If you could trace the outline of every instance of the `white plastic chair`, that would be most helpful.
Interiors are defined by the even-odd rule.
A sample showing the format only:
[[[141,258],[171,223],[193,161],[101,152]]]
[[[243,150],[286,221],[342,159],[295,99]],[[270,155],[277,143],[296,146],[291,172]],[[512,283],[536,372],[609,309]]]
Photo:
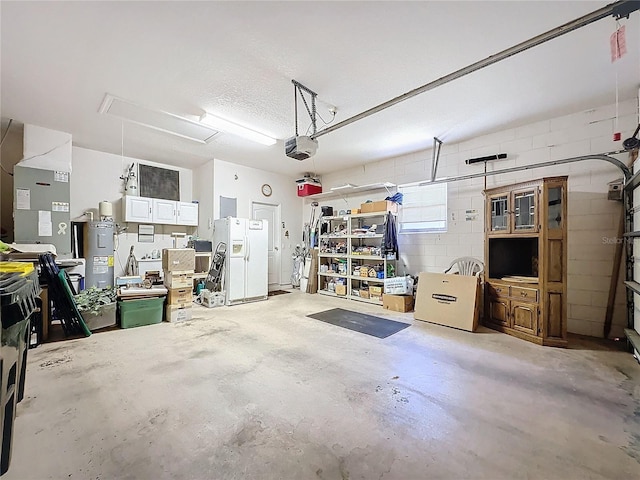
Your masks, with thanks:
[[[457,271],[451,272],[453,274],[467,275],[474,276],[480,276],[484,271],[484,264],[479,260],[475,258],[471,257],[459,257],[451,262],[450,266],[446,269],[444,273],[449,273],[453,267],[457,267]]]

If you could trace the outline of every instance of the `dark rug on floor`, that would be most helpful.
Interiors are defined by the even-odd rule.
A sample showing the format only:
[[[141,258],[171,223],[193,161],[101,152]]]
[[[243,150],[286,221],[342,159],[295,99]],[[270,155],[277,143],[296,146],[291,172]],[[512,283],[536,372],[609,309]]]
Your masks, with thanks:
[[[385,338],[402,330],[411,325],[383,318],[337,308],[309,315],[308,317],[365,334],[374,336],[378,338]]]
[[[268,296],[272,296],[286,294],[292,293],[290,291],[282,290],[274,290],[268,292]]]

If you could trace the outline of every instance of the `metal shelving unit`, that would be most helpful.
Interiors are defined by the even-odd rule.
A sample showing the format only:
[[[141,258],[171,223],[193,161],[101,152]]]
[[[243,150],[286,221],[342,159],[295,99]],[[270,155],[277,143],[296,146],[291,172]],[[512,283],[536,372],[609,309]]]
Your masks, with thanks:
[[[634,197],[634,193],[640,186],[640,170],[625,181],[623,192],[623,207],[625,210],[625,230],[624,237],[629,240],[625,242],[626,264],[626,278],[625,285],[627,289],[627,308],[628,328],[624,330],[628,343],[633,350],[636,358],[640,362],[640,314],[636,314],[635,301],[635,296],[640,294],[640,277],[636,276],[634,270],[634,243],[636,238],[640,239],[640,231],[634,231],[634,218],[636,214],[640,214],[640,203],[635,206]]]
[[[374,304],[382,305],[381,297],[373,299],[359,296],[362,290],[369,292],[369,288],[374,286],[382,290],[385,278],[358,275],[353,274],[356,266],[380,266],[385,277],[388,270],[388,264],[392,262],[395,268],[396,258],[388,259],[381,255],[370,255],[353,253],[357,247],[368,247],[377,248],[381,246],[384,235],[380,233],[364,234],[352,234],[354,230],[371,220],[380,219],[380,222],[372,222],[378,225],[383,225],[387,212],[380,212],[325,217],[321,217],[321,224],[326,225],[327,230],[331,232],[336,228],[340,228],[340,233],[327,233],[320,235],[319,240],[320,244],[318,282],[318,293],[343,298]],[[335,283],[336,279],[342,279],[345,286],[344,294],[337,294],[335,290]],[[328,266],[331,271],[322,271],[323,265]],[[334,280],[334,289],[330,289],[330,282]],[[332,262],[332,259],[343,260],[342,262]]]

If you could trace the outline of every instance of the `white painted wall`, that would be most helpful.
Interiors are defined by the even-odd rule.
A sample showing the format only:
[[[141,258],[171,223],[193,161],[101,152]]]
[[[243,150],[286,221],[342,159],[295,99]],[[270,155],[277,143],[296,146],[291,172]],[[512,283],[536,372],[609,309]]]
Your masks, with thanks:
[[[280,248],[282,261],[281,276],[281,283],[286,284],[290,283],[292,268],[292,252],[296,245],[301,243],[302,231],[300,219],[302,215],[302,204],[297,197],[295,178],[249,167],[243,166],[215,159],[213,170],[213,212],[214,218],[219,218],[220,208],[220,196],[232,198],[237,198],[238,217],[245,218],[250,218],[252,213],[252,201],[281,206],[281,223]],[[273,194],[269,197],[265,197],[261,192],[261,186],[266,183],[270,184]]]
[[[213,233],[214,205],[214,194],[213,190],[214,184],[214,161],[210,160],[205,163],[193,171],[193,190],[194,200],[198,201],[199,205],[199,218],[198,235],[202,238],[208,240],[212,239]]]
[[[488,177],[486,181],[487,188],[548,176],[568,175],[568,328],[570,332],[594,336],[602,336],[615,244],[606,240],[616,236],[622,203],[607,200],[607,183],[621,177],[620,171],[609,163],[591,160],[576,164],[550,167]],[[590,154],[597,154],[621,149],[621,142],[613,142],[615,106],[609,105],[494,133],[457,144],[443,145],[437,177],[465,175],[482,171],[482,164],[470,166],[463,163],[466,159],[507,152],[508,159],[488,163],[488,170],[501,169]],[[484,257],[484,178],[449,183],[448,198],[448,232],[443,234],[408,234],[399,236],[401,272],[403,265],[407,273],[417,274],[422,271],[442,272],[453,259],[462,256]],[[400,184],[429,179],[432,153],[428,150],[377,162],[323,176],[323,190],[349,182],[358,185],[387,181]],[[619,128],[623,139],[631,136],[638,123],[638,100],[634,99],[619,104]],[[619,282],[611,337],[621,337],[626,324],[625,287]],[[385,197],[385,192],[320,203],[339,209],[357,208],[363,199],[379,200]],[[466,209],[476,209],[479,214],[477,220],[465,221]],[[302,221],[308,221],[310,200],[306,200]],[[629,155],[625,153],[616,157],[626,162]]]
[[[68,133],[54,130],[34,125],[24,124],[24,140],[23,144],[24,158],[19,162],[21,166],[67,172],[71,172],[72,166],[72,135]]]
[[[180,201],[192,202],[193,172],[189,169],[181,168],[144,160],[91,150],[74,146],[72,150],[73,160],[73,171],[70,178],[71,197],[70,202],[70,212],[72,221],[83,221],[87,218],[82,213],[89,210],[94,212],[94,218],[98,218],[98,205],[100,201],[110,201],[113,205],[115,222],[128,229],[119,235],[116,245],[115,276],[122,275],[131,246],[134,245],[134,251],[139,258],[155,249],[169,248],[173,246],[172,232],[183,232],[190,236],[198,231],[195,227],[163,225],[155,225],[155,243],[137,243],[138,224],[132,223],[127,224],[123,222],[122,209],[123,183],[119,178],[132,162],[180,171]],[[184,246],[188,238],[179,239],[178,247]]]

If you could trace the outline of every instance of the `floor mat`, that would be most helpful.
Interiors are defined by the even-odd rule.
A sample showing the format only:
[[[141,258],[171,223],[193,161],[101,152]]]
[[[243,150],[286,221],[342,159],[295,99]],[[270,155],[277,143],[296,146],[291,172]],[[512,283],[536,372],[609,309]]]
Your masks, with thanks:
[[[374,336],[378,338],[385,338],[402,330],[411,325],[383,318],[337,308],[309,315],[308,317],[365,334]]]
[[[272,296],[286,294],[292,293],[290,291],[282,290],[274,290],[268,292],[268,296]]]

